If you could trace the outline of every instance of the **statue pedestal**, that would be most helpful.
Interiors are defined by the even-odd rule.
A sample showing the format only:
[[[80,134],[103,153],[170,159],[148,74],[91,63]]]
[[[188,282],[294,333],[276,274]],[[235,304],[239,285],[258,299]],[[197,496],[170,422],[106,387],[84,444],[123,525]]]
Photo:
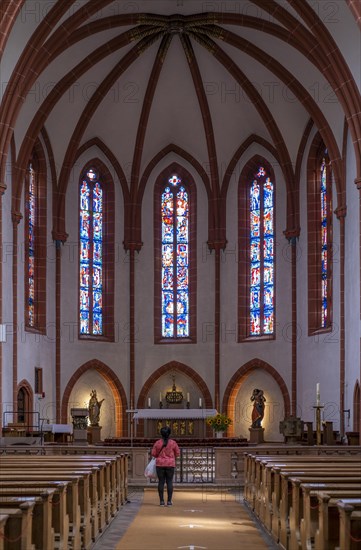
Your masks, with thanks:
[[[89,426],[87,429],[87,439],[89,444],[95,444],[101,441],[101,431],[102,427],[100,426]]]
[[[250,443],[255,444],[259,444],[264,443],[264,428],[249,428],[250,436]]]

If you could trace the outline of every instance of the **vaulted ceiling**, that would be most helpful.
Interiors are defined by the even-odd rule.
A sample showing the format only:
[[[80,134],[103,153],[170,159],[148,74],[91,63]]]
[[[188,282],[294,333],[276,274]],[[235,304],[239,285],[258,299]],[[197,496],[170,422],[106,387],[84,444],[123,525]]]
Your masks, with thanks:
[[[126,204],[139,201],[143,179],[157,160],[172,150],[194,164],[216,200],[225,195],[230,177],[242,153],[254,142],[271,152],[282,170],[288,190],[293,194],[298,190],[302,153],[313,125],[317,126],[329,151],[339,194],[339,205],[343,203],[344,168],[342,164],[345,128],[349,129],[357,162],[357,178],[361,178],[360,6],[354,1],[319,2],[300,0],[247,0],[243,1],[143,0],[124,2],[108,0],[75,0],[44,2],[14,0],[4,3],[0,29],[2,98],[0,143],[1,167],[0,181],[4,182],[6,158],[11,150],[15,177],[15,204],[20,195],[24,170],[36,139],[41,132],[53,159],[53,181],[59,197],[63,196],[73,167],[82,151],[91,145],[100,147],[114,165],[122,185]],[[290,206],[289,230],[298,225],[296,208]]]

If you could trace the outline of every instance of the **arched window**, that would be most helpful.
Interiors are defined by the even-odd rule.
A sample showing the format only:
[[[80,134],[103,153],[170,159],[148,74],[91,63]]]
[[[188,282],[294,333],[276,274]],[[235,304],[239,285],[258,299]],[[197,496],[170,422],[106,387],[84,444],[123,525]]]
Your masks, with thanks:
[[[193,233],[195,225],[193,212],[195,205],[195,189],[186,173],[177,169],[157,180],[155,199],[156,268],[156,310],[160,311],[160,315],[155,324],[156,328],[156,341],[195,341],[195,308],[194,291],[192,287],[195,271],[195,237]]]
[[[274,337],[275,317],[275,258],[274,254],[275,230],[275,197],[274,176],[267,162],[261,159],[254,159],[244,169],[241,176],[239,191],[239,249],[240,265],[239,276],[240,281],[239,304],[239,339],[264,337],[269,338]]]
[[[308,225],[308,299],[309,334],[313,334],[318,331],[330,330],[332,322],[332,309],[331,305],[332,295],[332,174],[330,161],[327,150],[317,134],[311,148],[308,163],[308,195],[307,199]]]
[[[92,166],[83,172],[79,189],[79,331],[80,337],[101,337],[112,338],[114,334],[113,323],[114,277],[114,206],[113,187],[110,176],[103,178],[96,166]]]
[[[24,225],[25,231],[25,328],[29,331],[45,332],[46,318],[46,203],[46,167],[42,147],[38,141],[27,168],[25,179],[25,221]]]

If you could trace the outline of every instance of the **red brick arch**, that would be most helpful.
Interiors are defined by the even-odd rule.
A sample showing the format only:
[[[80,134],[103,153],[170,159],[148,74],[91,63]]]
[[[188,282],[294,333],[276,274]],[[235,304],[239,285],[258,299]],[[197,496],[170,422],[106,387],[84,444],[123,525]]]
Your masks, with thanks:
[[[207,385],[198,373],[188,366],[178,361],[170,361],[157,369],[145,382],[139,394],[137,405],[137,408],[146,408],[146,398],[153,385],[165,374],[172,372],[179,372],[189,377],[197,386],[204,400],[205,408],[212,408],[213,404],[212,397]],[[138,428],[138,433],[141,434],[144,429],[143,421],[140,421]]]
[[[178,361],[170,361],[157,369],[145,382],[139,394],[137,405],[137,408],[146,408],[146,398],[151,388],[157,380],[167,373],[177,371],[187,376],[192,379],[199,389],[200,393],[201,393],[205,403],[205,408],[212,408],[213,404],[212,397],[207,385],[197,372],[190,367]]]
[[[258,358],[254,358],[242,366],[234,373],[227,386],[224,394],[222,406],[222,411],[227,411],[227,414],[232,417],[231,411],[233,411],[235,406],[235,400],[239,390],[245,378],[253,371],[259,369],[263,370],[272,376],[277,383],[283,396],[285,414],[286,418],[290,413],[290,396],[285,382],[280,374],[270,365],[266,362]],[[231,426],[228,431],[228,436],[234,437],[233,426]]]
[[[79,367],[70,378],[64,392],[61,407],[61,414],[62,422],[66,424],[67,418],[67,410],[71,392],[76,382],[87,372],[91,369],[96,370],[106,381],[109,385],[111,389],[115,404],[116,430],[115,437],[126,436],[128,431],[127,422],[123,422],[126,417],[127,401],[126,394],[122,385],[115,373],[104,363],[97,359],[92,359]]]

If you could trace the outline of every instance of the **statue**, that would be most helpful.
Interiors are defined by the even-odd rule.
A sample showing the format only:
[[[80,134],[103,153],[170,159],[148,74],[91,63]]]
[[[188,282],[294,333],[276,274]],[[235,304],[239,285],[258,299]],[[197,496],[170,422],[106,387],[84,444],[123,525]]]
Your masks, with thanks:
[[[104,398],[100,401],[98,401],[97,397],[97,393],[95,389],[91,391],[88,408],[89,410],[89,415],[90,425],[93,426],[99,426],[100,412],[101,406],[104,400]]]
[[[252,417],[252,428],[261,428],[262,420],[264,416],[264,412],[266,397],[265,399],[263,390],[258,389],[254,389],[250,400],[254,402],[253,404]]]

